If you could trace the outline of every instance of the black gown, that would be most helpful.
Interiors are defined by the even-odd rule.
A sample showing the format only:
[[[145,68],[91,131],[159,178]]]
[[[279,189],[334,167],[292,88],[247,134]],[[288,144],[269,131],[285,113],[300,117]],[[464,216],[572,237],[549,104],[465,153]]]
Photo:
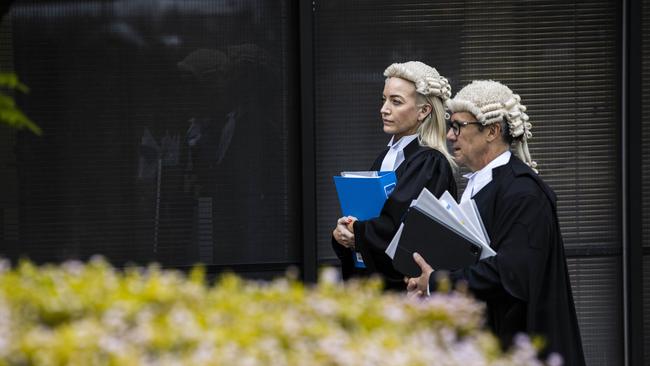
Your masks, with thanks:
[[[491,246],[498,254],[480,261],[476,264],[450,273],[452,283],[463,279],[476,297],[487,302],[488,323],[505,347],[511,344],[513,336],[519,332],[543,336],[547,344],[541,355],[545,356],[551,352],[558,352],[565,360],[564,366],[585,365],[581,340],[564,252],[564,246],[557,217],[555,193],[526,165],[513,155],[508,164],[493,169],[493,180],[474,196],[491,241]],[[430,276],[431,289],[435,286],[435,276]]]
[[[416,138],[403,149],[405,161],[396,169],[397,184],[395,189],[385,203],[379,217],[364,221],[358,221],[354,222],[355,246],[357,251],[361,253],[366,269],[355,268],[351,251],[341,245],[332,238],[332,247],[341,261],[343,278],[348,279],[355,276],[366,276],[378,273],[382,276],[386,290],[405,290],[404,276],[393,268],[391,259],[386,255],[385,251],[398,228],[412,200],[416,198],[425,187],[438,198],[446,190],[456,198],[456,185],[451,166],[443,154],[432,148],[420,146]],[[374,171],[379,170],[388,148],[377,157],[370,169]]]

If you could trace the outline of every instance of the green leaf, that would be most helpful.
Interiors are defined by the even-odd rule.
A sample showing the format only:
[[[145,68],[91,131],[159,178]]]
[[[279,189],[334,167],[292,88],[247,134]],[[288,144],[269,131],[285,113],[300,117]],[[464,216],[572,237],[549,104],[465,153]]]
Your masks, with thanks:
[[[25,85],[20,82],[17,76],[13,73],[0,73],[0,87],[8,88],[8,89],[20,91],[24,93],[29,93],[29,88]]]
[[[0,92],[0,123],[3,123],[17,129],[28,129],[35,134],[40,136],[42,132],[41,128],[32,121],[17,107],[13,97]],[[12,73],[6,73],[0,72],[0,88],[19,91],[23,93],[28,93],[29,91],[28,87],[20,82],[16,74]]]
[[[42,132],[41,128],[28,118],[21,110],[16,107],[14,100],[10,97],[0,93],[0,123],[3,123],[17,129],[22,129],[26,128],[35,134],[41,136]]]

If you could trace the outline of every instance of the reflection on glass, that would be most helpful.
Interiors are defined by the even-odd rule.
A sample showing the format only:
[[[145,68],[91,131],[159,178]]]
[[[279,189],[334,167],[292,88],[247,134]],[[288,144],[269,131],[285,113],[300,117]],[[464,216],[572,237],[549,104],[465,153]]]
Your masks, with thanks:
[[[17,167],[16,203],[6,211],[16,210],[18,239],[9,243],[11,256],[26,255],[42,262],[102,254],[117,263],[158,261],[175,266],[200,262],[219,264],[294,262],[298,257],[295,228],[289,225],[295,213],[289,191],[294,168],[289,159],[296,113],[288,109],[293,98],[288,67],[294,41],[288,38],[291,19],[286,16],[288,5],[282,2],[148,1],[93,2],[83,1],[15,2],[10,12],[10,33],[16,70],[33,91],[23,103],[27,112],[42,124],[45,133],[41,139],[18,135],[13,162]]]

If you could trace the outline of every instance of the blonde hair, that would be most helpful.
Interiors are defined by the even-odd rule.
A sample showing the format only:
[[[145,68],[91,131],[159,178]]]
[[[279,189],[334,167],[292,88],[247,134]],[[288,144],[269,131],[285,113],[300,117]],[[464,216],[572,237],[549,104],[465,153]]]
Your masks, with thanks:
[[[446,137],[446,112],[442,101],[439,97],[433,96],[425,96],[418,93],[417,98],[424,104],[429,104],[432,108],[431,112],[425,118],[418,128],[418,140],[420,145],[429,147],[438,151],[443,154],[449,163],[453,170],[457,170],[457,165],[447,148]]]
[[[427,115],[418,128],[417,132],[419,144],[436,150],[443,154],[449,163],[452,169],[456,169],[457,165],[448,151],[446,141],[446,134],[445,111],[443,103],[451,97],[451,88],[449,83],[446,78],[442,77],[435,68],[418,61],[410,61],[403,63],[395,63],[386,68],[384,74],[387,78],[396,77],[413,82],[415,86],[418,106],[425,104],[431,105],[431,112]]]

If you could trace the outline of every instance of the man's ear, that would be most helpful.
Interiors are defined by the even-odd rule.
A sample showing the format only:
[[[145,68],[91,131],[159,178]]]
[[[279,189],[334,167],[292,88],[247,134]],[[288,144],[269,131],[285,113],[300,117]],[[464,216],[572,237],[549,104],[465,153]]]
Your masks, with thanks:
[[[497,140],[501,138],[501,124],[499,123],[494,123],[490,125],[489,124],[488,129],[487,140],[490,142]]]
[[[429,104],[423,104],[422,106],[421,104],[418,114],[418,120],[419,122],[423,122],[430,113],[431,115],[432,110],[432,106]]]

